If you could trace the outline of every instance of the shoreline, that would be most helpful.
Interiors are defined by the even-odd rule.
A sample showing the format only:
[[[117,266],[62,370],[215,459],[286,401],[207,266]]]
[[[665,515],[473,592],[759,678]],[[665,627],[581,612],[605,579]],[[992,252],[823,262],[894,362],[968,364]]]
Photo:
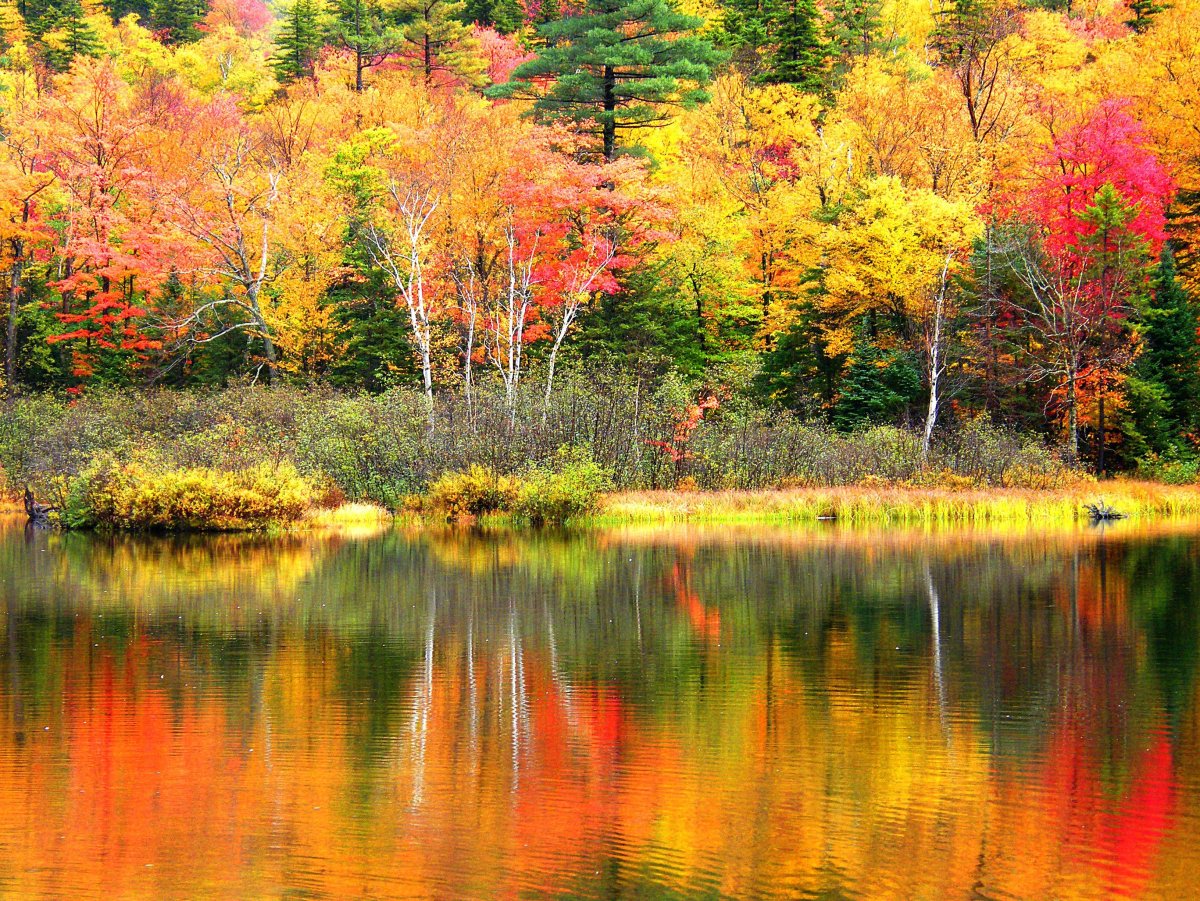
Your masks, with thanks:
[[[1104,501],[1128,520],[1143,522],[1200,519],[1200,485],[1176,485],[1131,480],[1114,481],[1057,489],[987,488],[928,488],[908,486],[852,486],[720,491],[615,491],[603,496],[596,512],[570,520],[568,526],[579,529],[684,524],[736,525],[953,526],[1068,526],[1092,521],[1084,505]],[[519,531],[535,531],[533,524],[507,513],[493,513],[451,521],[430,513],[400,510],[394,513],[373,503],[351,502],[332,509],[313,509],[293,525],[271,525],[264,529],[226,530],[289,533],[328,530],[351,533],[398,527],[423,529],[462,526],[494,527]],[[0,514],[18,516],[24,512],[20,501],[0,497]],[[206,531],[182,529],[165,531],[164,535]]]

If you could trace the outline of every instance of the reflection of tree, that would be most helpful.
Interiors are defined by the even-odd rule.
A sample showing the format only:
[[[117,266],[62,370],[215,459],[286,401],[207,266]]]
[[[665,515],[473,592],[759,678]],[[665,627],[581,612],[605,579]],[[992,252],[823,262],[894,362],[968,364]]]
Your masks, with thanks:
[[[931,542],[863,539],[707,541],[701,536],[543,535],[388,535],[366,542],[285,538],[275,560],[259,538],[206,547],[106,539],[93,548],[51,535],[35,554],[0,537],[0,579],[8,652],[0,656],[0,700],[7,723],[26,718],[27,745],[0,733],[0,778],[0,798],[58,800],[32,830],[0,811],[0,869],[28,874],[52,854],[99,885],[194,843],[194,878],[225,868],[214,889],[190,882],[191,894],[262,895],[277,880],[298,887],[289,860],[321,860],[325,869],[298,888],[316,894],[518,895],[533,884],[546,893],[757,896],[780,884],[803,893],[846,893],[885,873],[899,897],[965,893],[975,884],[1017,896],[1048,895],[1063,872],[1098,893],[1142,891],[1167,831],[1198,828],[1181,816],[1176,774],[1200,746],[1194,725],[1197,551],[1191,540],[1061,539]],[[186,824],[196,797],[214,814],[212,829],[154,831],[166,811]],[[100,835],[108,844],[107,872],[90,862]],[[71,895],[69,884],[41,884],[32,894]],[[1073,862],[1049,853],[1062,842],[1080,851]],[[113,560],[142,572],[106,574]]]

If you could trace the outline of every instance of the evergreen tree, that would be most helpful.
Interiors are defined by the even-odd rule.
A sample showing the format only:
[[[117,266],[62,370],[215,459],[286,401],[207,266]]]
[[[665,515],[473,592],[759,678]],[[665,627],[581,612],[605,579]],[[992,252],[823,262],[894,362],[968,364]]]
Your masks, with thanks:
[[[163,42],[170,45],[185,43],[197,40],[202,36],[197,26],[207,12],[207,4],[198,0],[152,0],[150,20],[155,31],[159,33]]]
[[[516,31],[525,23],[525,9],[518,0],[467,0],[463,12],[463,20],[467,23],[475,23],[493,28],[501,34],[510,34]],[[554,11],[557,18],[557,6]]]
[[[396,12],[386,8],[376,0],[338,0],[328,35],[331,44],[345,49],[353,55],[355,63],[355,90],[361,92],[364,87],[364,73],[366,69],[380,64],[399,51],[405,40],[404,31],[400,23],[401,16]]]
[[[483,62],[472,54],[471,28],[463,21],[465,3],[461,0],[407,0],[402,7],[407,24],[402,31],[408,46],[406,53],[427,83],[432,81],[435,72],[445,72],[476,84],[480,81],[484,67]]]
[[[1153,275],[1151,296],[1143,312],[1141,333],[1143,349],[1135,368],[1136,376],[1151,386],[1161,386],[1163,405],[1161,426],[1154,426],[1147,414],[1138,422],[1149,441],[1152,434],[1168,435],[1174,440],[1200,429],[1200,345],[1197,340],[1197,330],[1200,324],[1196,308],[1177,278],[1173,254],[1165,248]],[[1166,449],[1160,446],[1152,448],[1161,451]]]
[[[41,45],[43,57],[49,67],[56,71],[66,71],[77,55],[96,56],[100,46],[98,35],[86,19],[86,13],[79,0],[61,0],[57,5],[49,7],[31,30]]]
[[[903,40],[883,37],[882,0],[830,0],[827,9],[830,19],[827,29],[829,40],[829,52],[835,62],[835,70],[840,73],[849,69],[856,57],[864,57],[874,53],[888,53],[900,46]]]
[[[767,65],[762,77],[767,81],[791,84],[804,91],[815,93],[822,91],[824,70],[827,53],[822,41],[818,15],[814,0],[785,0],[776,4],[769,19],[771,48],[767,57]]]
[[[661,124],[668,118],[660,105],[670,103],[690,107],[709,98],[704,89],[720,56],[710,41],[693,34],[703,21],[677,12],[664,0],[590,0],[579,14],[543,25],[537,30],[547,45],[536,58],[516,68],[510,82],[489,88],[489,96],[533,99],[535,112],[544,119],[573,121],[600,138],[604,158],[615,158],[618,136],[626,130]]]
[[[1134,32],[1141,34],[1148,30],[1156,16],[1168,7],[1157,3],[1152,0],[1129,0],[1128,8],[1133,17],[1125,21]]]
[[[118,22],[128,15],[133,14],[137,16],[140,23],[148,27],[153,20],[152,14],[153,0],[104,0],[104,6],[108,11],[113,21]]]
[[[893,422],[919,399],[922,391],[922,379],[919,366],[905,352],[883,349],[864,335],[856,344],[852,357],[846,369],[839,397],[833,409],[833,421],[838,429],[849,430],[868,424]]]
[[[278,78],[285,82],[299,78],[312,76],[316,60],[324,44],[321,17],[322,10],[317,0],[296,0],[285,10],[279,35],[276,41],[276,51],[271,61]]]
[[[793,84],[802,90],[818,93],[823,87],[823,72],[828,55],[823,41],[819,15],[814,0],[767,0],[760,2],[745,0],[732,0],[725,13],[723,23],[723,43],[733,51],[734,61],[758,81]]]

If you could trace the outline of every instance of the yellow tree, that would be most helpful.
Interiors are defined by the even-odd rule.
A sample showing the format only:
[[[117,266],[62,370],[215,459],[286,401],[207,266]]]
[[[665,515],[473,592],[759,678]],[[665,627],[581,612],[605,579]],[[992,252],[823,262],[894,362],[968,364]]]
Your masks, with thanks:
[[[866,181],[859,195],[822,236],[824,278],[821,305],[828,318],[825,337],[830,354],[851,354],[855,347],[855,332],[865,320],[870,341],[898,340],[922,352],[930,395],[925,428],[926,451],[936,423],[947,365],[948,323],[952,318],[954,295],[953,277],[965,263],[972,242],[980,228],[972,208],[966,203],[949,201],[924,188],[907,188],[895,177],[883,176]]]
[[[726,74],[713,83],[712,101],[686,120],[688,165],[695,167],[695,177],[720,186],[738,221],[736,228],[744,236],[741,252],[755,284],[766,338],[778,330],[805,272],[816,262],[814,235],[819,230],[812,216],[830,199],[826,171],[809,163],[820,156],[821,139],[817,131],[818,106],[815,100],[786,85],[754,87],[737,73]]]

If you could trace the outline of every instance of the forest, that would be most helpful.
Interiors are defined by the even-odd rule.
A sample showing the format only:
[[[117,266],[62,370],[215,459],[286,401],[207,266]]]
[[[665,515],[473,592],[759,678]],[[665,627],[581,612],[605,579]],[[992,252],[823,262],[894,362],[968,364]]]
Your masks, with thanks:
[[[249,384],[328,395],[406,393],[430,429],[461,429],[481,402],[494,422],[532,428],[590,385],[621,383],[636,423],[644,386],[674,398],[674,425],[652,442],[672,461],[698,421],[738,410],[790,417],[834,436],[883,425],[908,429],[914,454],[980,423],[1043,442],[1069,463],[1098,472],[1178,470],[1195,477],[1200,438],[1200,256],[1200,0],[677,0],[18,0],[0,5],[0,265],[3,276],[3,391],[59,404],[113,391],[242,389]]]

